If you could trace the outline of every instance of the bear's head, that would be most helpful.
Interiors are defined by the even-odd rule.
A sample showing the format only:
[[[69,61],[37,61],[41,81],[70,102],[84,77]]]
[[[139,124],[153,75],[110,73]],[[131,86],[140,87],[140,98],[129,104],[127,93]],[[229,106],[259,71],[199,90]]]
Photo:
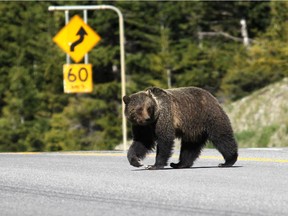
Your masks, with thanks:
[[[152,123],[157,120],[158,116],[158,108],[157,99],[153,96],[152,92],[148,89],[147,91],[143,91],[133,94],[129,96],[125,96],[124,95],[123,100],[125,104],[125,114],[127,118],[132,124],[139,125],[147,125]]]

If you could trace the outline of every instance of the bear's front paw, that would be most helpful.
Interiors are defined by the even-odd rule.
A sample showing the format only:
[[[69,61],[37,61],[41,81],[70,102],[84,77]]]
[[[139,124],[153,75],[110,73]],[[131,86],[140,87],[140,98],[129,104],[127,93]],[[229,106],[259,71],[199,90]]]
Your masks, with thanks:
[[[131,158],[129,159],[130,165],[134,166],[135,167],[140,167],[144,165],[142,164],[140,159],[136,157]]]
[[[164,166],[148,165],[144,167],[146,168],[145,169],[149,170],[153,170],[164,169]]]

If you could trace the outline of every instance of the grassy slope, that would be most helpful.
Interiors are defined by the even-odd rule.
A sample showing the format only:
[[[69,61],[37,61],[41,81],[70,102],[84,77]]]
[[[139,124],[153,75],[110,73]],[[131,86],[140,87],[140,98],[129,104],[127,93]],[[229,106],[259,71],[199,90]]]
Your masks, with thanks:
[[[230,118],[237,139],[240,147],[279,147],[288,146],[288,77],[279,82],[268,86],[258,91],[247,97],[226,106],[225,108]]]

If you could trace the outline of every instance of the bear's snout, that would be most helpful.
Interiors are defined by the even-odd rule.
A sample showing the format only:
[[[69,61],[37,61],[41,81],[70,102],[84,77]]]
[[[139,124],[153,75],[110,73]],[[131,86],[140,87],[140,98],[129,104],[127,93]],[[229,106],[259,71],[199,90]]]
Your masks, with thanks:
[[[151,118],[149,117],[145,118],[143,118],[136,120],[136,121],[138,125],[143,125],[143,126],[147,125],[151,123]]]
[[[150,123],[151,121],[152,120],[150,115],[147,109],[146,108],[145,106],[143,110],[143,108],[139,109],[137,113],[136,120],[139,125],[146,125]]]
[[[145,123],[146,122],[150,122],[151,121],[151,117],[149,116],[148,116],[144,118]]]

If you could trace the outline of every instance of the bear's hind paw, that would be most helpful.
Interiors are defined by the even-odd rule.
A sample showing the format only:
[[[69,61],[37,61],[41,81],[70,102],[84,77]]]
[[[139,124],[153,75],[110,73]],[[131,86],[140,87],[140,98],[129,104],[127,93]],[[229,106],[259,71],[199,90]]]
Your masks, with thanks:
[[[232,167],[234,165],[232,164],[221,163],[217,165],[219,166],[217,167]]]
[[[179,163],[170,163],[170,166],[175,169],[189,168],[193,165],[186,165]]]

